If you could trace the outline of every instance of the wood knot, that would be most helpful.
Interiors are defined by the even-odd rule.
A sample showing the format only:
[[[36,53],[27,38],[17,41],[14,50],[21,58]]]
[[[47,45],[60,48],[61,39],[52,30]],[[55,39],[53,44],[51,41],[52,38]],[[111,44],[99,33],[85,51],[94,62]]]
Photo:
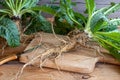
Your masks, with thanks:
[[[83,74],[82,79],[87,79],[91,78],[91,76],[87,74],[85,75],[84,76]]]

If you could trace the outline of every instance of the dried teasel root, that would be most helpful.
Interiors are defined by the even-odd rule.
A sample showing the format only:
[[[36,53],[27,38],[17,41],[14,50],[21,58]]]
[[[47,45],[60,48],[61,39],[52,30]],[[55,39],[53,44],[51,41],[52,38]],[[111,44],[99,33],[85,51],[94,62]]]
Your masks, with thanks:
[[[96,48],[92,47],[91,47],[88,45],[87,44],[88,41],[89,43],[90,39],[87,35],[87,33],[86,35],[83,31],[75,30],[73,32],[72,30],[69,34],[68,32],[67,40],[61,40],[62,43],[64,43],[60,45],[53,48],[48,49],[43,52],[43,53],[36,56],[26,63],[20,70],[17,74],[15,78],[12,80],[17,80],[21,75],[22,74],[25,67],[33,63],[35,60],[40,59],[40,67],[42,70],[43,63],[48,59],[55,59],[61,56],[61,54],[69,51],[73,49],[78,45],[79,45],[79,47],[87,48],[88,49],[92,49],[96,51],[97,51]]]

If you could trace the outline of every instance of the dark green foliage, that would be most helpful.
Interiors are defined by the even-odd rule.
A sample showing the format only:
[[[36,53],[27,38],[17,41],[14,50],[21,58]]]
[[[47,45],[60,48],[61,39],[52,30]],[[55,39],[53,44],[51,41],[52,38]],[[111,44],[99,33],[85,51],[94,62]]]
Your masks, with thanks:
[[[7,18],[4,18],[0,20],[0,36],[6,39],[9,46],[15,47],[20,45],[19,33],[15,24],[13,21]]]
[[[52,32],[51,23],[47,21],[44,17],[40,15],[36,15],[36,16],[31,18],[31,22],[29,26],[28,27],[28,28],[25,33],[28,34],[34,33],[40,31],[48,32],[48,33]]]
[[[54,25],[54,29],[57,34],[66,34],[70,31],[76,28],[83,29],[84,24],[85,26],[86,20],[85,16],[83,16],[83,15],[79,13],[74,11],[72,7],[73,7],[74,4],[73,3],[71,0],[60,0],[60,4],[58,6],[54,5],[49,4],[51,5],[46,4],[48,5],[46,5],[38,6],[34,8],[34,7],[31,9],[36,10],[40,10],[44,12],[46,12],[53,15],[55,19]]]
[[[60,0],[60,9],[59,7],[58,11],[59,9],[58,14],[60,14],[60,16],[58,16],[64,20],[66,20],[66,22],[67,22],[72,25],[73,25],[73,26],[77,24],[76,28],[82,28],[83,26],[81,22],[82,22],[86,21],[83,19],[85,19],[83,15],[81,14],[82,15],[79,14],[78,16],[77,12],[74,11],[72,7],[73,7],[72,2],[71,0]],[[79,22],[78,18],[82,20]],[[81,17],[82,17],[82,18],[81,19]]]
[[[1,7],[5,7],[6,5],[5,6],[5,1],[4,0],[0,0],[0,5]]]
[[[58,6],[51,6],[51,8],[55,10],[57,13],[54,15],[56,16],[55,19],[55,23],[54,28],[56,33],[62,34],[66,34],[70,31],[76,28],[81,29],[83,29],[84,24],[86,23],[86,19],[84,15],[83,17],[83,15],[79,13],[74,11],[72,7],[73,7],[73,2],[70,0],[60,0],[60,5]]]
[[[59,17],[55,17],[54,27],[55,33],[65,35],[76,27],[77,26],[70,25],[67,21],[63,20],[59,20],[61,19]]]
[[[34,7],[32,9],[37,11],[38,10],[43,11],[41,12],[46,12],[53,15],[55,19],[54,23],[53,26],[54,24],[54,29],[57,34],[61,34],[64,35],[68,33],[70,31],[76,28],[82,28],[85,23],[85,19],[86,19],[83,15],[77,12],[76,12],[72,9],[73,3],[72,4],[71,0],[61,0],[60,2],[60,6],[50,5],[45,5]],[[30,32],[32,32],[32,30],[35,30],[33,32],[43,30],[42,31],[48,32],[52,32],[50,28],[51,28],[49,24],[47,25],[49,25],[46,29],[48,30],[45,30],[45,27],[43,26],[40,27],[41,23],[39,23],[39,28],[38,25],[33,25],[37,27],[34,27],[34,29],[32,27],[30,28],[28,28],[27,33]],[[36,20],[38,21],[34,20],[32,21],[37,21],[33,24],[35,24],[40,20]],[[62,2],[65,1],[65,3]],[[43,25],[45,25],[44,23]]]
[[[36,7],[38,2],[40,1],[38,0],[1,0],[0,3],[3,8],[1,9],[0,10],[1,22],[0,26],[1,24],[1,36],[5,38],[10,46],[17,46],[21,43],[18,41],[21,41],[17,38],[19,37],[18,33],[17,26],[14,25],[16,24],[11,21],[10,20],[10,19],[13,20],[22,20],[19,22],[23,23],[21,25],[24,25],[24,28],[27,28],[28,26],[28,31],[27,29],[26,33],[30,33],[29,34],[34,32],[42,30],[47,32],[51,32],[51,26],[50,28],[51,24],[46,20],[44,20],[46,19],[42,17],[39,13],[41,9],[37,10],[35,10],[32,8],[36,8],[34,9],[38,8]],[[6,24],[7,25],[5,29],[5,27],[2,27],[6,25],[1,23],[4,22],[5,22],[6,18],[9,18],[9,19]],[[17,27],[14,29],[12,28]],[[27,19],[30,18],[32,19]],[[21,33],[23,32],[22,30]],[[5,17],[5,21],[4,19]],[[18,26],[20,27],[22,26]]]

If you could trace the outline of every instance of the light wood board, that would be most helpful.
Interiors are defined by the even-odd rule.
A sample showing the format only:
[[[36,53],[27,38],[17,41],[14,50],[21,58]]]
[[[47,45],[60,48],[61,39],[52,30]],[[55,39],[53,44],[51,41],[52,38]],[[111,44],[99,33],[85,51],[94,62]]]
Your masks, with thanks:
[[[101,63],[97,64],[94,72],[90,74],[83,74],[75,73],[60,71],[60,72],[56,70],[52,69],[48,69],[44,68],[44,72],[42,72],[39,68],[31,66],[27,66],[24,71],[19,80],[120,80],[120,67],[118,66],[106,64],[102,64]],[[24,64],[15,63],[13,64],[9,63],[11,64],[7,64],[0,66],[0,80],[12,80],[10,79],[14,78],[18,71],[23,65]]]

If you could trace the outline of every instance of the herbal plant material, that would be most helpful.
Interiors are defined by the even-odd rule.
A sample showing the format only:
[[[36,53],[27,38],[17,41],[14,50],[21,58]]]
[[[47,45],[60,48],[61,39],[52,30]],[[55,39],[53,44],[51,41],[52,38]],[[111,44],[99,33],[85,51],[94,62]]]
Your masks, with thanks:
[[[78,45],[79,43],[81,47],[82,46],[86,48],[93,48],[86,45],[87,44],[86,42],[90,39],[96,40],[101,45],[106,49],[109,50],[112,55],[118,59],[120,59],[119,51],[120,39],[120,33],[117,28],[120,22],[119,23],[119,19],[108,19],[107,15],[108,16],[111,13],[118,10],[120,8],[120,4],[116,4],[109,6],[111,7],[107,7],[97,10],[95,8],[95,4],[94,0],[84,0],[86,1],[86,5],[88,12],[88,18],[87,22],[85,22],[87,20],[83,20],[81,16],[79,18],[83,21],[84,21],[86,25],[84,26],[86,27],[82,27],[83,25],[82,23],[82,25],[80,28],[82,28],[82,31],[79,30],[79,26],[78,28],[77,26],[78,30],[73,31],[68,34],[69,38],[69,39],[65,41],[64,46],[63,44],[58,46],[57,47],[46,50],[43,53],[36,56],[31,60],[26,63],[21,70],[17,75],[16,80],[22,74],[23,70],[26,66],[31,64],[36,60],[40,58],[41,63],[40,66],[40,68],[45,60],[50,58],[51,56],[56,55],[54,58],[57,58],[61,53],[66,52],[72,49]],[[45,11],[52,14],[54,14],[54,16],[60,17],[60,16],[62,13],[60,9],[61,8],[63,9],[66,15],[69,15],[68,18],[72,21],[78,24],[75,25],[81,25],[81,23],[78,22],[75,17],[71,16],[71,15],[75,15],[74,11],[70,9],[69,11],[69,6],[63,5],[64,1],[68,1],[68,4],[70,0],[60,0],[63,2],[61,3],[62,7],[58,8],[57,14],[56,15],[56,10],[44,6],[44,11],[46,7],[49,10]],[[41,9],[41,7],[37,7],[36,10]],[[76,14],[79,15],[79,13]],[[63,21],[65,19],[64,17]],[[71,11],[73,12],[68,12]],[[64,6],[64,10],[63,8]],[[86,34],[87,32],[87,36]],[[67,23],[67,20],[66,21]]]
[[[5,0],[5,2],[3,7],[4,8],[0,10],[1,13],[3,13],[3,16],[9,16],[9,17],[17,22],[18,21],[20,21],[20,18],[21,20],[23,14],[28,13],[34,14],[36,13],[32,10],[30,8],[36,5],[36,3],[40,0],[33,0],[35,1],[29,0]],[[18,27],[18,31],[21,33],[22,33],[21,28],[20,26],[16,26]],[[17,23],[19,24],[20,22]]]
[[[118,27],[120,24],[120,20],[119,18],[115,19],[110,19],[108,18],[109,14],[110,14],[120,9],[120,4],[111,4],[111,6],[102,8],[97,10],[96,7],[94,0],[85,0],[86,4],[86,6],[88,14],[88,18],[86,21],[86,18],[82,15],[79,13],[74,12],[71,7],[71,2],[72,4],[71,0],[60,0],[60,7],[54,7],[54,9],[57,8],[57,12],[59,13],[55,15],[58,16],[58,20],[66,20],[66,22],[71,23],[72,25],[72,23],[76,24],[76,27],[74,25],[74,29],[75,28],[81,29],[83,31],[84,29],[85,35],[86,33],[88,37],[93,39],[94,40],[95,40],[102,46],[109,51],[112,55],[118,59],[120,58],[119,51],[120,48],[119,47],[120,42],[119,44],[120,36],[119,38],[120,32],[120,30],[119,32]],[[80,22],[77,20],[75,16],[79,16],[77,17],[82,21],[82,23]],[[67,15],[67,17],[65,17],[62,15]],[[55,11],[53,9],[51,13]],[[85,42],[86,43],[84,40],[82,46]],[[83,23],[84,23],[84,24],[81,24]],[[85,24],[85,28],[84,25]],[[59,18],[60,16],[60,19]],[[61,18],[62,16],[62,19]]]
[[[5,38],[7,41],[9,46],[18,46],[20,43],[21,40],[22,42],[22,35],[24,35],[25,29],[26,31],[28,27],[34,26],[35,29],[36,27],[36,25],[33,25],[35,22],[32,21],[36,20],[36,24],[37,23],[42,24],[36,28],[41,27],[39,30],[42,28],[43,29],[45,29],[48,28],[46,26],[49,26],[50,28],[50,23],[46,20],[45,19],[45,18],[40,15],[39,11],[35,11],[31,8],[34,7],[35,9],[35,5],[36,7],[39,0],[2,0],[0,4],[2,5],[2,9],[0,9],[1,23],[0,29],[2,29],[3,26],[7,27],[5,28],[9,27],[4,33],[4,35],[7,35],[5,36],[4,37],[2,33],[1,35],[0,33],[0,36]],[[2,22],[5,22],[1,20],[7,20],[7,19],[9,20],[8,23],[6,23],[6,25],[2,25],[5,23],[2,23]],[[12,39],[7,37],[12,35],[11,34],[15,36],[11,36],[15,38],[11,38],[14,40],[9,40]],[[10,32],[15,32],[10,30],[17,30],[15,31],[17,32],[16,33],[12,33]],[[29,21],[26,23],[22,21],[24,21],[27,20]],[[16,36],[19,37],[20,35],[20,41],[18,37],[16,40]],[[13,26],[7,24],[14,24]],[[12,28],[14,27],[18,27],[17,28],[17,29],[16,28],[14,29]],[[27,25],[24,25],[25,27],[24,26],[23,28],[23,23]],[[32,30],[34,30],[33,27]],[[46,28],[43,28],[45,27],[46,27]],[[9,31],[10,33],[8,33]],[[27,24],[28,23],[30,24]],[[10,28],[12,29],[9,29]],[[18,43],[19,41],[19,44]]]
[[[66,20],[66,22],[75,24],[77,26],[71,25],[75,28],[81,29],[83,31],[84,29],[84,32],[88,34],[88,37],[93,39],[94,40],[95,40],[106,49],[109,50],[112,55],[118,59],[119,57],[120,59],[119,50],[119,46],[120,42],[119,44],[120,36],[119,38],[120,33],[118,29],[117,29],[120,24],[120,20],[119,18],[115,19],[110,19],[109,20],[108,15],[120,9],[120,4],[111,4],[111,6],[102,8],[97,10],[96,7],[94,0],[85,0],[86,4],[86,6],[88,14],[88,18],[86,21],[86,18],[82,15],[79,13],[74,12],[71,5],[72,5],[72,4],[71,0],[60,0],[60,7],[55,7],[53,8],[57,8],[58,12],[58,17],[57,17],[58,19],[54,21]],[[82,22],[79,22],[77,19],[79,18]],[[111,51],[111,49],[112,48],[115,50]],[[85,45],[88,47],[90,46]],[[60,14],[60,19],[59,17]],[[75,17],[77,16],[78,18]],[[83,43],[85,42],[84,40]],[[83,23],[84,23],[84,24],[81,24]],[[85,24],[85,28],[84,25]],[[64,15],[66,16],[63,16]]]
[[[79,14],[73,10],[73,6],[74,6],[72,1],[70,0],[60,0],[60,2],[59,6],[53,6],[52,4],[51,8],[53,8],[57,13],[55,17],[55,26],[54,24],[55,27],[54,28],[56,32],[60,30],[62,30],[59,32],[63,31],[63,33],[65,29],[66,30],[66,34],[67,33],[75,29],[76,28],[83,29],[83,26],[85,23],[86,18],[81,14],[79,12]]]
[[[11,24],[12,21],[12,25],[13,23],[15,27],[16,27],[18,28],[14,30],[16,30],[16,33],[12,33],[15,34],[13,35],[20,34],[16,36],[20,36],[19,35],[21,36],[22,32],[22,26],[20,25],[21,21],[22,15],[26,13],[33,13],[35,12],[29,9],[34,6],[35,6],[35,5],[37,1],[38,0],[31,1],[33,0],[4,0],[6,1],[2,1],[5,3],[1,5],[4,5],[2,7],[4,8],[0,9],[0,11],[2,18],[6,18],[4,17],[9,18],[9,23],[8,23],[5,25]],[[13,42],[10,42],[16,46],[19,46],[15,44],[17,43],[12,41],[18,40],[14,37],[13,39],[15,40],[10,40]],[[10,29],[7,29],[10,31],[7,31],[3,34],[9,34],[7,36],[10,34],[7,32],[11,32]],[[9,28],[11,28],[13,30],[11,25],[9,25]],[[9,38],[4,38],[7,39],[8,44],[9,42],[8,43]],[[8,45],[13,46],[11,44]],[[5,19],[0,19],[3,20]],[[2,37],[4,37],[3,35]],[[19,40],[18,41],[19,43]]]
[[[30,16],[29,18],[30,18],[29,20],[24,19],[24,21],[23,21],[24,23],[23,24],[24,27],[26,25],[26,30],[24,28],[25,34],[28,34],[29,35],[29,34],[35,33],[35,32],[44,31],[44,32],[51,33],[52,32],[52,29],[51,29],[51,23],[45,19],[42,15],[34,15],[34,16]],[[26,20],[26,21],[25,20]],[[27,21],[27,22],[26,22]],[[29,23],[30,22],[30,23]]]
[[[68,30],[67,34],[69,31],[70,33],[70,31],[75,29],[76,28],[83,29],[83,26],[85,23],[86,18],[81,14],[79,12],[79,14],[73,10],[73,6],[74,6],[72,1],[70,0],[60,0],[60,5],[58,6],[50,6],[57,11],[55,12],[58,12],[58,15],[55,16],[55,26],[54,24],[55,28],[56,31],[57,27],[60,31],[61,30],[61,26],[63,26],[63,30],[62,28],[63,32],[64,30]]]
[[[60,4],[58,6],[50,4],[51,5],[46,5],[36,7],[38,8],[33,8],[34,10],[38,10],[42,9],[40,10],[43,11],[53,15],[54,19],[54,22],[53,26],[54,24],[54,29],[57,34],[66,34],[76,28],[83,29],[84,26],[82,25],[85,25],[86,21],[85,15],[84,17],[83,15],[79,13],[74,11],[73,8],[73,7],[75,3],[74,3],[70,0],[60,0]]]
[[[19,39],[20,40],[19,38],[19,34],[17,28],[17,27],[14,23],[14,22],[7,18],[4,18],[0,20],[0,36],[3,37],[7,40],[9,46],[10,45],[14,47],[20,45],[19,41],[20,43]]]
[[[120,24],[120,20],[119,18],[115,19],[110,19],[109,20],[108,15],[120,9],[120,3],[118,4],[112,4],[111,6],[102,8],[97,10],[96,10],[95,6],[96,7],[94,0],[85,0],[86,4],[86,7],[88,11],[88,18],[87,23],[85,27],[85,33],[87,33],[89,37],[94,39],[95,40],[102,46],[110,52],[110,54],[111,54],[116,58],[119,60],[120,60],[120,51],[119,53],[120,49],[120,30],[119,32],[118,27]]]

